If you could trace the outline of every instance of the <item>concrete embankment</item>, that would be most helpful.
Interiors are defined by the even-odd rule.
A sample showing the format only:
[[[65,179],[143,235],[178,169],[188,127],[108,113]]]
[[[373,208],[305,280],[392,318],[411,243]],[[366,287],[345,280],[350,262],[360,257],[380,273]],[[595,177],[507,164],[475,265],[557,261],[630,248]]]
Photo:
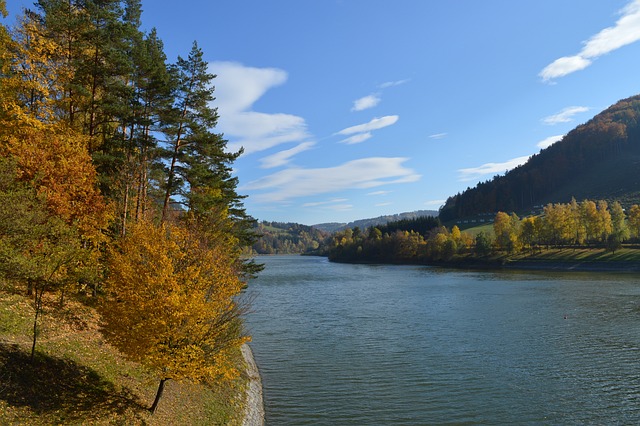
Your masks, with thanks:
[[[520,260],[508,262],[502,267],[506,269],[527,270],[567,271],[572,271],[577,272],[581,271],[588,272],[640,272],[640,263],[636,262],[622,262],[618,261],[600,262],[578,261],[560,261],[556,262],[532,260]]]
[[[251,350],[248,344],[244,344],[241,348],[242,354],[246,364],[246,371],[249,381],[247,388],[245,411],[242,426],[264,426],[264,408],[261,378]]]

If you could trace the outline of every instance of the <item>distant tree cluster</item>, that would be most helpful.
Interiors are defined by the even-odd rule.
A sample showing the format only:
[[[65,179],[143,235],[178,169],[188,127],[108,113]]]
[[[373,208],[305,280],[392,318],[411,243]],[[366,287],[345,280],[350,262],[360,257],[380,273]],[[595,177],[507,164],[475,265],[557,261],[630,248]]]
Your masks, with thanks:
[[[467,252],[473,247],[473,238],[469,234],[460,232],[456,225],[450,232],[446,227],[441,226],[437,218],[429,217],[422,217],[417,219],[392,222],[385,226],[371,227],[363,233],[358,227],[334,234],[329,240],[325,248],[330,260],[344,262],[414,263],[423,263],[433,260],[450,260],[457,254]]]
[[[218,117],[213,101],[213,77],[196,42],[186,56],[169,63],[156,30],[141,32],[141,0],[39,0],[19,17],[14,27],[0,26],[0,275],[15,286],[22,286],[34,299],[33,355],[36,349],[37,325],[47,295],[58,294],[61,306],[66,295],[92,293],[103,316],[105,336],[123,353],[156,371],[160,380],[154,411],[167,379],[225,378],[237,374],[229,362],[231,351],[244,341],[236,297],[244,286],[245,277],[259,269],[241,256],[243,250],[254,242],[253,219],[246,214],[230,168],[240,152],[228,152],[222,135],[214,132]],[[6,17],[5,0],[0,0],[0,13]]]
[[[253,231],[259,236],[257,241],[253,244],[252,248],[255,253],[263,255],[282,254],[300,254],[316,252],[329,234],[318,229],[308,226],[295,223],[284,223],[261,221]]]
[[[521,219],[514,213],[497,212],[493,224],[493,233],[481,231],[474,236],[466,232],[461,232],[456,225],[449,229],[435,222],[425,231],[421,223],[414,223],[421,232],[412,229],[412,221],[392,223],[386,228],[372,227],[362,233],[359,228],[350,229],[334,234],[329,240],[327,250],[330,260],[342,262],[409,263],[421,264],[442,261],[454,261],[462,256],[468,259],[485,257],[499,252],[513,254],[526,250],[534,251],[552,247],[604,247],[615,252],[626,241],[640,241],[640,205],[633,205],[626,213],[617,201],[610,206],[607,202],[586,200],[580,203],[572,199],[571,203],[547,204],[540,216],[531,216]]]
[[[621,190],[621,185],[625,186],[624,191],[634,192],[636,196],[640,195],[637,190],[638,178],[636,167],[626,159],[632,157],[640,159],[640,95],[620,101],[591,120],[568,133],[563,139],[530,158],[526,164],[519,166],[503,175],[478,184],[475,188],[470,188],[449,198],[440,211],[440,218],[443,222],[484,213],[491,213],[499,211],[525,211],[536,205],[541,205],[563,193],[563,188],[570,184],[579,176],[587,176],[594,168],[602,171],[593,185],[575,185],[573,195],[583,198],[596,197],[601,198]],[[623,168],[606,162],[610,159],[620,158],[619,163],[627,165]],[[597,194],[589,194],[590,189],[595,187]],[[586,192],[578,195],[576,191]]]
[[[501,211],[497,214],[494,223],[495,245],[496,249],[511,253],[520,251],[524,249],[534,250],[543,245],[547,247],[552,246],[604,246],[613,251],[621,247],[622,243],[631,239],[640,239],[640,206],[634,204],[626,214],[619,202],[614,202],[610,207],[605,200],[594,201],[586,200],[579,203],[573,200],[569,203],[548,204],[545,208],[542,215],[528,217],[520,220],[515,213],[509,215]]]

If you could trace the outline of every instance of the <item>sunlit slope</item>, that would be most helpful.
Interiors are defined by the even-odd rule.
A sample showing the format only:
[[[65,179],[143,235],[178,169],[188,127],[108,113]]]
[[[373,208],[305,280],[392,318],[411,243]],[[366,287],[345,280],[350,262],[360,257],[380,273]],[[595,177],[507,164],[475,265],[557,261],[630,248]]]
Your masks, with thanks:
[[[618,200],[625,206],[640,201],[640,94],[618,102],[570,132],[561,140],[531,157],[527,163],[468,190],[450,197],[440,212],[440,218],[444,221],[498,211],[526,211],[537,205],[553,202],[568,202],[573,196],[579,201],[584,198]]]

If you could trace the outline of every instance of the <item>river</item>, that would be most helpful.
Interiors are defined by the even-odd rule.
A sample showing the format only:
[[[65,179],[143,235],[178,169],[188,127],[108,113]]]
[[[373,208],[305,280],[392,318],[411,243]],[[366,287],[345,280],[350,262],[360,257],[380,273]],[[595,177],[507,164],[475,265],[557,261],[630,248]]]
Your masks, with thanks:
[[[251,344],[263,381],[267,425],[384,425],[479,424],[640,424],[640,274],[457,271],[417,266],[360,265],[335,264],[318,257],[282,256],[258,258],[267,267],[248,287],[255,300],[245,323],[254,340]]]

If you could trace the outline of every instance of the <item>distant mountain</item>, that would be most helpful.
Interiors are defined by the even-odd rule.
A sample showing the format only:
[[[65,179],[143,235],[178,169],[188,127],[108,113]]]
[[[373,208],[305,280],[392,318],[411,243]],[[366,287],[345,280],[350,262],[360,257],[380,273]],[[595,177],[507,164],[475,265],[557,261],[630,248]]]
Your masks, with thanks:
[[[390,222],[394,222],[402,220],[411,219],[427,216],[438,217],[438,211],[432,210],[417,210],[419,211],[407,212],[398,214],[381,216],[375,218],[358,220],[348,223],[324,223],[312,225],[313,228],[319,229],[330,233],[339,231],[350,228],[359,227],[362,231],[373,226],[385,225]]]
[[[618,200],[625,206],[640,202],[640,94],[620,101],[568,133],[564,138],[533,156],[524,164],[500,176],[479,184],[475,187],[450,197],[440,211],[440,218],[443,222],[501,211],[525,212],[535,207],[552,202],[568,202],[573,196],[579,201],[586,198],[593,199]]]

